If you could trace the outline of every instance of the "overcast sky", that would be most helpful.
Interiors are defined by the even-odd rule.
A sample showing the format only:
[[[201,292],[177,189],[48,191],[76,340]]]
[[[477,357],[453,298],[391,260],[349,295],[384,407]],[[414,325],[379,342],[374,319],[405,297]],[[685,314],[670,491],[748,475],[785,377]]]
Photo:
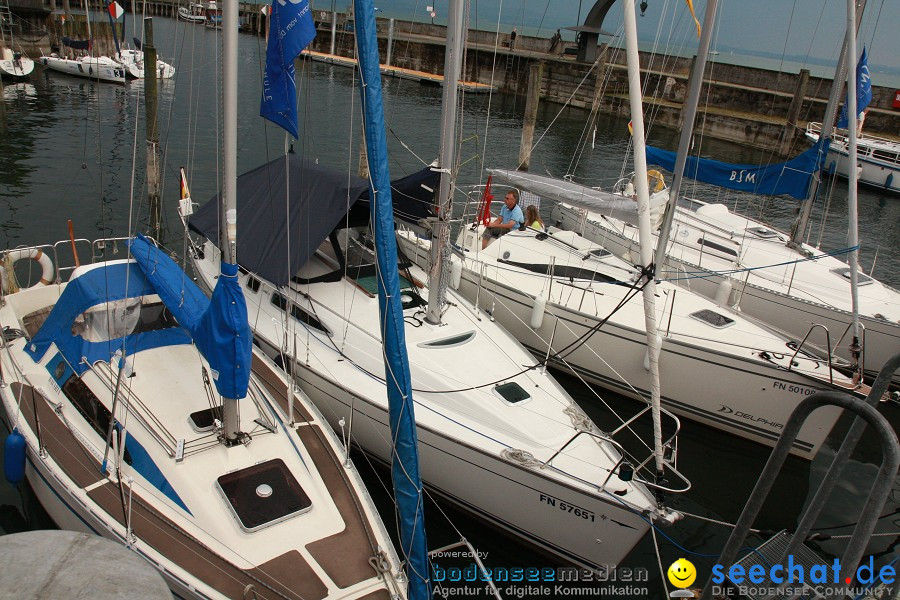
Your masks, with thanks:
[[[835,62],[846,25],[846,0],[719,0],[717,35],[712,48],[723,54],[730,52],[780,57],[784,55],[804,63],[807,56],[812,64]],[[582,23],[595,0],[472,0],[471,27],[481,29],[496,29],[500,7],[501,30],[508,31],[515,25],[520,32],[534,34],[540,27],[540,35],[549,37],[556,29],[577,24],[580,11]],[[900,0],[868,0],[858,42],[868,47],[869,62],[874,74],[879,70],[900,74]],[[697,44],[696,31],[688,15],[685,0],[648,0],[647,16],[638,19],[639,37],[644,44],[658,40],[661,50],[667,48],[673,53],[690,52]],[[425,9],[432,5],[438,15],[434,22],[445,23],[449,0],[375,0],[381,15],[420,21],[431,20]],[[611,8],[602,27],[615,34],[621,27],[623,9],[621,0]],[[697,16],[702,24],[707,0],[694,0]],[[330,8],[332,0],[313,0],[314,9]],[[336,0],[337,9],[342,10],[350,3],[346,0]]]

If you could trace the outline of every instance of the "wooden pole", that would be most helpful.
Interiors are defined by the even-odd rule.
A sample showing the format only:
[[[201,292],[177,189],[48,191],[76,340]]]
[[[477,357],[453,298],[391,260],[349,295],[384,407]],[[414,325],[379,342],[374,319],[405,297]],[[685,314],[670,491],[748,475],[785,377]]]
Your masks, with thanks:
[[[544,61],[538,61],[530,65],[529,72],[528,88],[524,120],[518,165],[518,170],[527,171],[529,167],[537,113],[539,104]]]
[[[150,235],[162,242],[162,233],[160,225],[161,216],[160,195],[159,144],[157,109],[158,98],[157,93],[157,56],[153,41],[153,33],[152,18],[144,18],[144,81],[146,112],[147,168],[147,181],[150,227]]]
[[[801,69],[799,76],[798,83],[790,106],[788,112],[780,150],[781,155],[787,155],[790,151],[795,135],[798,119],[807,90],[810,73],[809,69]]]

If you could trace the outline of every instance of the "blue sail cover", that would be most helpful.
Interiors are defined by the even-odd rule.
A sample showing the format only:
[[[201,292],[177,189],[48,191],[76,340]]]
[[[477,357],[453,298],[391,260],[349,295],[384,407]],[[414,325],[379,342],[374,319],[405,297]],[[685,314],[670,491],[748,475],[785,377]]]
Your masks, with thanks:
[[[25,350],[36,362],[41,360],[51,344],[55,344],[75,372],[80,375],[88,369],[88,365],[100,360],[109,361],[119,349],[127,356],[143,350],[177,344],[191,344],[191,336],[183,329],[178,327],[133,333],[103,341],[92,342],[73,330],[78,330],[75,319],[93,307],[120,300],[154,294],[155,290],[134,262],[118,261],[84,272],[69,282],[49,315]]]
[[[203,293],[165,252],[152,244],[140,234],[130,243],[133,257],[164,303],[180,324],[190,332],[197,347],[210,364],[217,390],[223,397],[240,399],[246,396],[249,382],[252,353],[252,335],[250,331],[245,300],[237,279],[238,266],[224,263],[211,299],[207,299]]]
[[[796,157],[786,162],[764,166],[731,164],[709,159],[688,157],[684,171],[684,176],[721,187],[765,195],[788,195],[798,199],[806,199],[809,186],[813,174],[818,171],[827,150],[823,151],[821,141]],[[646,145],[647,163],[658,165],[670,171],[674,171],[676,153]]]
[[[382,277],[378,278],[378,290],[381,328],[384,350],[390,426],[393,443],[392,462],[392,477],[398,514],[402,555],[407,561],[409,597],[414,600],[426,600],[432,597],[427,545],[425,534],[422,486],[418,465],[417,439],[410,372],[405,340],[405,329],[400,292],[390,178],[382,98],[381,80],[374,8],[371,0],[355,0],[356,32],[360,71],[360,89],[363,107],[367,154],[371,177],[371,222],[374,230],[376,255]]]

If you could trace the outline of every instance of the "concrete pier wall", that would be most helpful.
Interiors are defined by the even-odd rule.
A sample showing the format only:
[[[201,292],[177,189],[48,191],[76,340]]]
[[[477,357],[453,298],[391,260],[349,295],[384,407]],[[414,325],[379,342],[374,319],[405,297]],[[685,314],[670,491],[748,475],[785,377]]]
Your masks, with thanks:
[[[821,121],[832,82],[828,79],[721,63],[708,64],[698,120],[704,122],[704,135],[758,147],[779,148],[788,155],[806,144],[801,140],[807,121]],[[540,96],[542,100],[614,114],[628,114],[627,77],[623,51],[603,48],[594,66],[574,61],[575,44],[562,42],[551,51],[549,39],[518,35],[511,50],[509,32],[469,31],[463,79],[497,86],[503,92],[525,96],[530,66],[537,61],[544,62]],[[646,105],[654,105],[654,125],[680,128],[682,104],[693,59],[640,53]],[[395,20],[391,63],[395,66],[435,73],[443,73],[445,27],[428,23]],[[11,0],[11,5],[23,28],[46,33],[34,44],[38,51],[57,44],[62,33],[59,8],[62,0]],[[900,138],[900,111],[892,108],[895,89],[873,86],[873,99],[866,117],[866,132]],[[335,54],[350,57],[354,55],[353,16],[337,13]],[[319,32],[310,49],[325,53],[331,51],[331,12],[316,10],[312,12]],[[264,36],[267,24],[258,4],[241,3],[241,21],[245,32]],[[148,15],[175,16],[179,3],[166,0],[154,0],[146,3]],[[387,58],[388,19],[377,20],[383,61]],[[806,81],[803,97],[794,98],[802,79]],[[793,107],[796,124],[788,125],[788,117]]]

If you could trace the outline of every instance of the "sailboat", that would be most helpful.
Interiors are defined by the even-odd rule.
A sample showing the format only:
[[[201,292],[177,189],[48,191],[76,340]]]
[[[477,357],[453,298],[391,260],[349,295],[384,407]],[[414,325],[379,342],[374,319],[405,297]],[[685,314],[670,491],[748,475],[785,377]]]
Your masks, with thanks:
[[[657,234],[657,263],[663,265],[656,274],[765,322],[802,343],[803,347],[825,356],[854,360],[850,332],[852,317],[850,267],[837,253],[828,253],[803,242],[807,225],[803,221],[795,227],[796,233],[783,232],[744,215],[733,213],[726,205],[679,198],[679,184],[673,183],[669,222],[664,223]],[[728,164],[686,157],[689,136],[680,143],[678,158],[686,161],[685,175],[721,185],[753,192],[790,195],[806,201],[800,216],[807,216],[818,185],[814,176],[822,165],[822,144],[783,164],[764,167]],[[900,346],[900,292],[859,272],[858,312],[862,328],[862,354],[858,365],[865,375],[873,378]],[[600,207],[580,206],[570,202],[554,205],[552,217],[562,227],[575,230],[620,256],[633,256],[639,248],[636,228]],[[848,59],[846,45],[838,66],[825,121],[830,124],[835,121],[836,105]],[[648,147],[648,161],[675,171],[676,154]],[[629,198],[622,185],[610,191],[621,200]],[[695,69],[691,77],[697,81],[697,98],[701,71]],[[823,134],[830,138],[830,125]],[[894,383],[900,382],[900,375],[894,375]]]
[[[25,79],[30,75],[34,68],[34,62],[29,58],[20,52],[13,51],[11,48],[4,46],[0,48],[0,76],[13,79]]]
[[[49,55],[42,55],[39,62],[46,68],[71,75],[99,81],[124,84],[126,80],[126,71],[122,64],[106,55],[94,57],[92,53],[91,14],[86,1],[84,3],[88,40],[73,40],[67,37],[62,38],[63,46],[69,48],[74,52],[87,52],[84,54],[71,59],[54,52]]]
[[[662,507],[655,493],[671,487],[656,482],[646,457],[627,453],[619,441],[593,424],[555,380],[535,365],[527,351],[508,333],[451,293],[438,326],[425,320],[426,273],[410,264],[402,266],[400,285],[401,311],[413,397],[421,477],[428,489],[487,522],[570,563],[591,568],[619,563],[654,524],[676,520],[677,514]],[[395,452],[385,373],[385,355],[376,286],[383,264],[377,261],[369,223],[369,182],[296,155],[289,155],[242,175],[237,184],[237,216],[242,225],[238,248],[241,281],[256,342],[268,355],[280,361],[330,421],[368,454],[388,464]],[[219,257],[217,205],[213,199],[190,218],[190,229],[204,237],[193,249],[193,266],[200,282],[210,289],[216,281]],[[396,198],[432,199],[436,172],[429,169],[391,183]],[[616,435],[632,435],[630,425],[624,425]],[[689,485],[682,481],[671,486],[682,491]],[[675,442],[665,439],[670,452]]]
[[[122,543],[160,570],[176,596],[188,598],[339,598],[406,597],[406,583],[399,575],[400,560],[348,455],[320,413],[271,360],[253,347],[236,264],[228,260],[217,266],[217,282],[210,300],[154,241],[139,235],[127,240],[128,258],[112,259],[122,240],[100,240],[89,245],[93,263],[80,266],[75,238],[51,246],[17,249],[4,253],[10,283],[17,261],[33,259],[41,266],[41,282],[24,290],[7,284],[0,310],[3,346],[0,358],[4,383],[0,390],[6,424],[13,430],[6,451],[7,478],[17,483],[26,476],[44,507],[60,527],[97,533]],[[226,115],[236,115],[236,55],[226,52],[224,107]],[[236,127],[225,127],[226,156],[236,154]],[[54,270],[70,244],[75,265]],[[226,190],[233,189],[234,163],[226,159]],[[226,39],[225,48],[237,46],[234,37]]]
[[[467,223],[459,230],[456,258],[460,262],[459,292],[506,327],[535,354],[554,364],[610,389],[641,400],[655,396],[655,378],[647,375],[660,342],[659,379],[666,382],[661,403],[677,414],[769,446],[776,442],[790,413],[805,396],[822,389],[855,389],[852,380],[834,371],[828,361],[804,353],[771,329],[698,295],[661,281],[655,289],[660,305],[646,307],[636,297],[647,285],[644,271],[614,256],[609,250],[573,232],[551,228],[548,233],[529,229],[513,230],[482,248],[483,223]],[[621,218],[628,219],[637,235],[641,215],[647,216],[645,236],[649,238],[649,212],[666,197],[663,186],[655,186],[651,196],[646,172],[629,182],[628,196],[588,189],[573,183],[517,171],[489,170],[492,176],[555,201],[565,197],[590,205],[597,203],[614,204]],[[817,412],[801,433],[791,452],[808,459],[819,450],[839,417],[839,410]],[[409,257],[422,267],[431,264],[431,242],[410,231],[401,234],[401,244]],[[636,210],[633,196],[640,185],[646,186],[646,210]],[[640,106],[632,105],[632,115],[640,116]],[[640,258],[641,264],[650,264],[650,255]],[[639,84],[631,91],[639,101]]]
[[[32,72],[34,67],[34,62],[23,53],[21,49],[17,50],[13,32],[12,14],[6,6],[0,22],[0,76],[7,79],[19,80],[27,78]]]
[[[179,597],[236,598],[252,588],[259,597],[358,597],[381,590],[401,594],[402,586],[394,579],[399,562],[365,489],[323,417],[267,357],[246,347],[245,361],[229,367],[223,362],[223,349],[242,345],[225,343],[228,326],[215,330],[223,315],[205,311],[209,304],[231,316],[230,325],[240,330],[241,314],[230,302],[241,297],[234,278],[223,277],[212,304],[153,240],[139,236],[127,241],[130,258],[110,259],[53,270],[70,243],[4,252],[9,262],[32,258],[42,266],[42,282],[25,289],[6,288],[0,314],[4,340],[0,360],[5,385],[0,388],[4,419],[19,447],[19,477],[6,473],[16,484],[24,475],[54,522],[62,528],[99,534],[123,544],[158,568]],[[247,390],[240,407],[241,442],[230,447],[224,441],[220,395],[241,395],[241,381]],[[90,256],[111,256],[122,240],[97,240],[90,245]]]
[[[126,70],[126,75],[131,78],[138,79],[143,79],[145,75],[144,54],[141,48],[142,46],[141,42],[137,37],[133,38],[135,48],[122,47],[116,52],[116,57]],[[156,74],[158,79],[170,79],[174,77],[176,72],[174,66],[162,60],[157,57],[156,64]]]
[[[98,81],[124,84],[126,80],[125,70],[122,64],[107,56],[93,56],[89,54],[71,58],[67,58],[54,52],[49,55],[42,55],[39,62],[49,69],[70,75],[86,78]],[[77,51],[89,49],[89,42],[72,40],[64,37],[63,45]]]

